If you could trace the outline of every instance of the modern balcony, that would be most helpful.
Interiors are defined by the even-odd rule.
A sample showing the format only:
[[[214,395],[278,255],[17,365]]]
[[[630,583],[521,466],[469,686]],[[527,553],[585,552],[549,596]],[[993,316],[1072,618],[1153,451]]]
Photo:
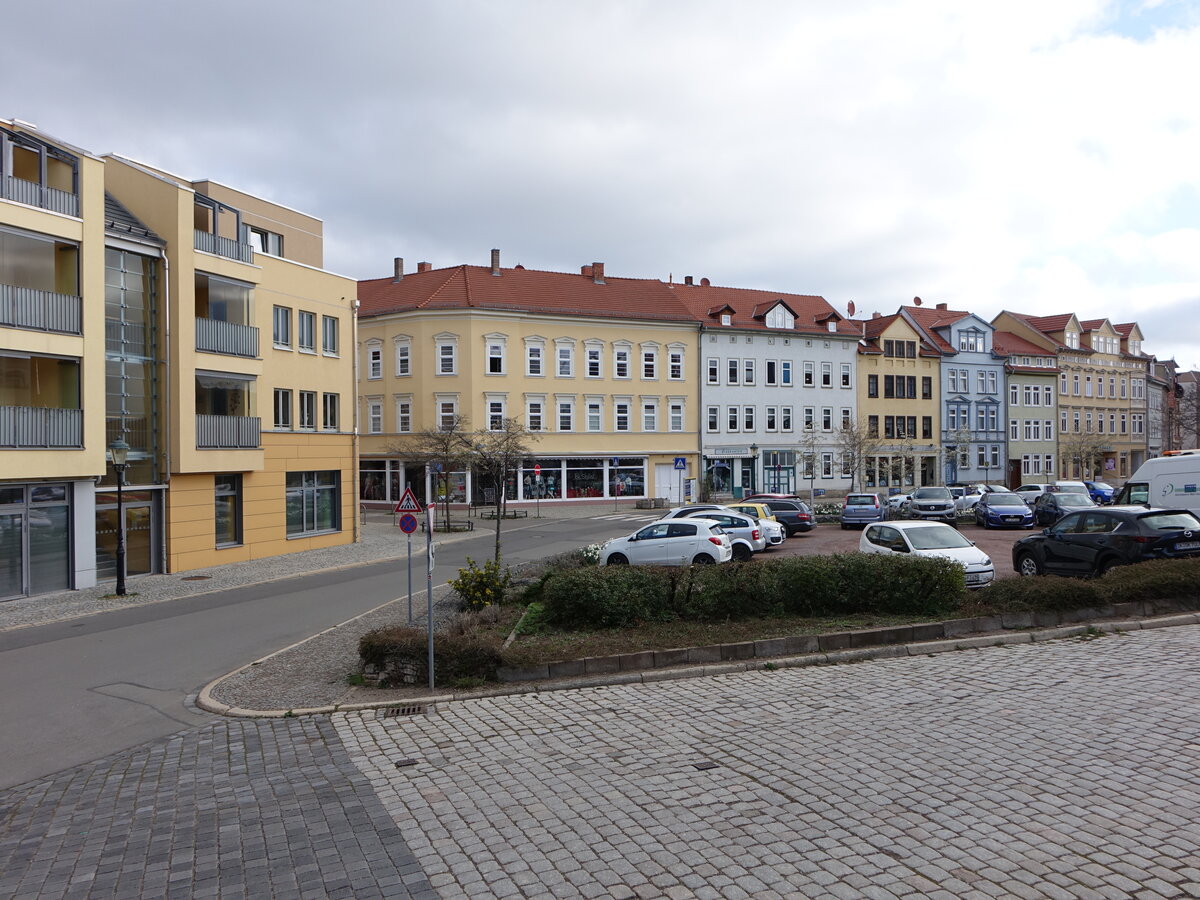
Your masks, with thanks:
[[[80,296],[63,294],[0,283],[0,326],[77,335],[82,334],[81,301]]]
[[[218,415],[198,414],[196,418],[197,449],[258,449],[260,445],[261,421],[259,417],[230,416]]]
[[[0,406],[0,447],[10,449],[77,449],[83,446],[82,433],[83,417],[81,409],[50,408],[13,406]]]
[[[75,217],[79,217],[79,200],[76,194],[46,186],[14,176],[6,176],[0,179],[0,197],[17,202],[34,206],[54,212]]]
[[[245,263],[254,263],[254,251],[252,245],[221,236],[213,233],[195,229],[195,249]]]
[[[258,357],[258,345],[259,331],[257,327],[200,317],[195,318],[196,327],[196,349],[200,351],[251,358]]]

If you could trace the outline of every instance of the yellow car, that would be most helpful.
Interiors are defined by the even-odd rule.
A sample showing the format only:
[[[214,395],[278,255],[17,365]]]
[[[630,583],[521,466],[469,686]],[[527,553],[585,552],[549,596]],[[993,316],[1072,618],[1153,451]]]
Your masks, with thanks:
[[[743,502],[737,503],[724,504],[729,508],[758,519],[766,519],[772,521],[776,521],[776,517],[774,513],[766,504],[755,502]]]

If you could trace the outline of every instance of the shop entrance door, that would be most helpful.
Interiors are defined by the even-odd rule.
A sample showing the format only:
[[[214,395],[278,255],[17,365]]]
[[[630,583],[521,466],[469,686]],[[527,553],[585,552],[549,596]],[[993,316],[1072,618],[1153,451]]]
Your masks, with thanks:
[[[157,571],[159,531],[157,509],[157,491],[126,490],[122,493],[125,522],[126,577],[151,573]],[[115,492],[96,493],[96,535],[97,574],[100,579],[115,578],[117,570],[117,504]]]
[[[72,585],[71,522],[68,485],[37,485],[0,488],[0,599],[4,599],[70,589]]]

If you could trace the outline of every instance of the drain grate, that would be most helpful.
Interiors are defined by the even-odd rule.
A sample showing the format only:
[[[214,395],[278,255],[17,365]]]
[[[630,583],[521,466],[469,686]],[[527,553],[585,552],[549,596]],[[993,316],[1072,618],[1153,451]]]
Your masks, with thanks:
[[[720,766],[716,762],[706,761],[704,762],[692,764],[696,770],[703,771],[714,769]]]
[[[382,708],[379,713],[379,718],[392,718],[416,716],[426,714],[426,708],[425,704],[416,703],[412,704],[393,706]]]
[[[210,580],[212,576],[206,575],[197,575],[193,576],[186,576],[182,577],[181,581],[199,581]]]

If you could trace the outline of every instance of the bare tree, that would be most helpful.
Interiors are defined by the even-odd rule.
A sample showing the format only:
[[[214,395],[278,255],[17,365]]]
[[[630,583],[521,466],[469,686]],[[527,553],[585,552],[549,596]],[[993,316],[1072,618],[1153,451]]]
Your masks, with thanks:
[[[800,457],[803,465],[802,474],[809,482],[810,505],[815,505],[815,482],[817,466],[823,447],[820,435],[812,424],[803,427],[802,436],[798,442]]]
[[[450,502],[449,475],[452,470],[466,468],[474,454],[474,447],[467,429],[467,418],[456,414],[452,418],[444,420],[440,427],[416,432],[406,444],[405,451],[415,459],[423,462],[435,470],[434,496],[443,502],[442,521],[448,524],[450,520]]]
[[[1060,435],[1059,448],[1061,475],[1064,480],[1071,476],[1066,466],[1073,464],[1078,465],[1081,477],[1085,479],[1095,478],[1105,453],[1111,449],[1110,439],[1107,435],[1096,432],[1089,427],[1079,432],[1065,432]]]
[[[474,471],[483,479],[491,483],[494,494],[492,498],[496,517],[494,559],[499,562],[501,555],[501,522],[505,514],[507,499],[506,487],[509,475],[519,470],[531,454],[528,442],[540,439],[541,434],[527,430],[517,418],[503,418],[499,423],[499,428],[477,432],[472,435]]]
[[[869,428],[868,423],[860,419],[842,427],[838,433],[837,446],[843,458],[844,467],[851,472],[851,491],[856,490],[867,458],[876,455],[884,445],[884,439],[880,437],[877,429],[873,430]]]

